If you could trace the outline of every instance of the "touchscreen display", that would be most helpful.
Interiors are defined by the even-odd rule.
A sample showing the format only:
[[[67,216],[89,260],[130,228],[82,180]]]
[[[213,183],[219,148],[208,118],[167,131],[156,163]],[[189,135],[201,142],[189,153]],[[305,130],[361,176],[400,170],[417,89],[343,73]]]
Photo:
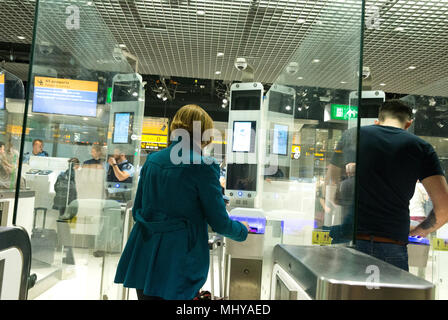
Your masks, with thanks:
[[[230,190],[249,191],[256,191],[257,173],[257,164],[228,164],[226,174],[226,189]]]
[[[254,152],[255,150],[256,125],[256,121],[235,121],[233,124],[233,141],[232,152]]]
[[[125,144],[130,143],[131,130],[132,124],[132,119],[133,113],[129,113],[123,112],[125,113],[115,113],[114,124],[113,143],[116,144]]]
[[[272,148],[272,152],[273,154],[282,155],[287,155],[288,139],[288,126],[286,125],[275,124],[274,127],[273,137]]]

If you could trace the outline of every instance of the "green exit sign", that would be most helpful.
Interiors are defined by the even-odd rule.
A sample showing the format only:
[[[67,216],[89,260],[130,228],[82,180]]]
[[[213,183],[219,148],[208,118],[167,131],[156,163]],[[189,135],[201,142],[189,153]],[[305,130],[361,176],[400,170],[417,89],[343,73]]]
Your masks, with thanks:
[[[358,107],[356,106],[352,106],[336,104],[332,104],[331,107],[331,119],[334,120],[344,120],[353,119],[357,118],[358,114]]]
[[[112,98],[113,88],[108,88],[107,91],[107,98],[106,102],[109,103],[113,102],[112,101]]]

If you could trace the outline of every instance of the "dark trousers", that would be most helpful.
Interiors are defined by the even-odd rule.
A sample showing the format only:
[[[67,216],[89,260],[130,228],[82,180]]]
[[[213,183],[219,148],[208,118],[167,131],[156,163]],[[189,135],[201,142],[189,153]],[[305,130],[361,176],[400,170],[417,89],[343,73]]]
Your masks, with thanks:
[[[407,246],[389,243],[383,243],[366,240],[356,240],[356,245],[355,247],[357,250],[377,258],[393,265],[406,271],[409,271]]]
[[[147,296],[143,294],[143,290],[139,289],[136,289],[138,300],[165,300],[159,297],[151,296]]]

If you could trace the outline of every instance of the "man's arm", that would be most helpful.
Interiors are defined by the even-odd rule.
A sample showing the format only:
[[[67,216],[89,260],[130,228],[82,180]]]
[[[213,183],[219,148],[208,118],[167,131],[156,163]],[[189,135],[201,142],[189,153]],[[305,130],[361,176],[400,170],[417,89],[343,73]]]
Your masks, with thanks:
[[[430,233],[435,231],[444,225],[448,220],[448,185],[444,176],[440,175],[436,175],[425,178],[421,181],[426,190],[429,196],[433,203],[434,209],[430,213],[426,219],[410,232],[410,236],[419,236],[426,237]]]
[[[121,171],[118,166],[117,164],[116,164],[112,166],[113,168],[114,173],[116,177],[120,182],[125,180],[130,177],[130,175],[129,173],[125,171]]]

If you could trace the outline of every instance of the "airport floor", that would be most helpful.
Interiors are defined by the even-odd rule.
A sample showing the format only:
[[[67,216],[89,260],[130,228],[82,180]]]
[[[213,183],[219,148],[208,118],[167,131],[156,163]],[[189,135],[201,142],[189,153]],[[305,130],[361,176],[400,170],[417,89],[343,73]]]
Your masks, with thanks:
[[[94,257],[91,249],[83,249],[75,248],[74,252],[76,264],[72,266],[64,265],[63,271],[60,277],[63,280],[59,280],[53,286],[38,296],[29,298],[36,300],[96,300],[105,299],[114,300],[118,297],[117,293],[122,287],[112,283],[119,255],[110,256],[103,260],[101,257]],[[38,279],[42,279],[58,268],[35,264],[31,273],[36,273]],[[435,283],[437,279],[436,271],[433,267],[432,259],[429,259],[427,267],[424,269],[425,279],[431,282]],[[214,269],[215,297],[219,296],[219,292],[218,259],[214,258]],[[440,284],[435,298],[439,300],[444,300],[448,299],[448,289]],[[211,280],[210,275],[203,287],[203,290],[211,291]],[[136,291],[131,289],[129,292],[129,300],[137,300]],[[410,267],[410,272],[418,276],[419,270],[414,267]],[[101,280],[103,276],[103,288],[101,288]]]
[[[30,297],[34,300],[99,300],[104,298],[101,293],[101,287],[102,267],[105,261],[104,273],[103,296],[105,292],[108,299],[114,300],[118,291],[122,287],[112,283],[116,266],[120,255],[113,257],[108,257],[104,262],[102,257],[94,257],[91,249],[83,249],[75,248],[74,253],[76,264],[72,266],[64,265],[64,269],[62,273],[62,279],[46,291],[36,297]],[[36,273],[38,279],[42,279],[58,268],[35,265],[31,273]],[[218,261],[214,258],[215,290],[215,297],[219,291],[218,270]],[[207,280],[203,287],[203,290],[211,291],[210,274]],[[129,300],[137,300],[136,291],[132,289],[129,292]]]

